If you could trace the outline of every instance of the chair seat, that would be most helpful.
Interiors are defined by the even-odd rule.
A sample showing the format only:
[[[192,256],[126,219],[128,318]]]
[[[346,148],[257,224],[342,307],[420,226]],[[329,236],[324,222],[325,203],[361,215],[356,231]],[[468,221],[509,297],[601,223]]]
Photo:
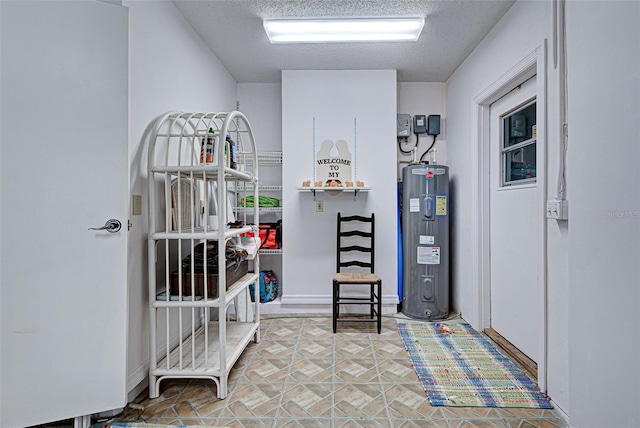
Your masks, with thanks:
[[[366,284],[375,283],[381,280],[376,274],[368,273],[335,273],[334,280],[341,283],[350,283],[354,284],[361,283]]]

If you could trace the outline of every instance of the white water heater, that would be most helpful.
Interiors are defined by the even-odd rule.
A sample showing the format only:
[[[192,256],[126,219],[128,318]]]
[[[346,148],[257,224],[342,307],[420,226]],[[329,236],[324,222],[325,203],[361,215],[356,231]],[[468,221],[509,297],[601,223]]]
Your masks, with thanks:
[[[403,283],[402,312],[409,317],[431,320],[445,319],[449,312],[449,172],[448,166],[438,165],[413,164],[403,168],[402,225],[403,263]]]

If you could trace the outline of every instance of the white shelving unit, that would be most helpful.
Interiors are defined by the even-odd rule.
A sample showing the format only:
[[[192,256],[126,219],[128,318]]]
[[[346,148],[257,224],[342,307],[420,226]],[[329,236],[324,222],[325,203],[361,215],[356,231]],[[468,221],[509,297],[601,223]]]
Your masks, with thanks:
[[[282,151],[258,151],[255,161],[259,166],[261,171],[260,180],[257,185],[260,194],[279,198],[281,203],[279,207],[258,207],[261,222],[274,223],[282,219]],[[271,249],[262,248],[258,252],[261,256],[261,269],[274,272],[278,281],[278,295],[275,300],[260,304],[262,313],[278,313],[283,292],[282,271],[282,264],[283,248]],[[251,223],[258,224],[258,220],[254,220],[253,216],[254,208],[246,208],[239,203],[234,209],[234,214],[246,224]],[[253,190],[253,185],[249,183],[240,183],[238,188],[233,189],[236,193],[236,201],[240,201],[249,192]],[[242,159],[248,165],[253,165],[253,158]],[[260,271],[253,266],[249,267],[258,273]]]
[[[282,167],[282,151],[262,151],[257,153],[257,164],[261,167]],[[281,203],[282,185],[266,184],[259,182],[258,187],[260,193],[267,193],[280,196]],[[246,208],[242,206],[235,206],[234,211],[245,220],[246,225],[247,219],[252,220],[251,218],[254,208]],[[278,219],[282,219],[282,206],[277,207],[258,207],[259,211],[264,214],[269,214],[273,213]],[[263,255],[282,255],[283,249],[262,249],[258,252]],[[253,190],[253,184],[247,183],[233,190],[237,191],[240,196],[243,191],[248,192]],[[248,165],[253,165],[253,158],[247,158],[243,160]],[[243,215],[248,212],[248,216]]]
[[[206,378],[216,382],[218,398],[226,398],[229,372],[251,340],[260,341],[260,305],[250,301],[249,284],[259,287],[259,275],[234,268],[246,269],[246,261],[232,269],[219,262],[218,268],[209,272],[209,259],[227,260],[226,247],[244,233],[258,230],[254,224],[232,229],[228,225],[230,208],[229,188],[239,188],[242,183],[248,183],[254,198],[258,200],[258,165],[255,140],[248,120],[241,112],[233,111],[228,113],[197,113],[169,112],[157,120],[151,134],[148,157],[149,229],[148,246],[149,250],[150,346],[149,397],[158,398],[160,382],[168,378]],[[232,169],[225,153],[225,137],[228,133],[234,139],[238,161],[236,169]],[[200,154],[209,138],[216,143],[210,157]],[[254,257],[254,272],[259,272],[259,254]],[[259,211],[256,207],[252,213],[256,225],[259,221]],[[229,310],[233,306],[234,318]],[[233,151],[227,146],[228,155]]]

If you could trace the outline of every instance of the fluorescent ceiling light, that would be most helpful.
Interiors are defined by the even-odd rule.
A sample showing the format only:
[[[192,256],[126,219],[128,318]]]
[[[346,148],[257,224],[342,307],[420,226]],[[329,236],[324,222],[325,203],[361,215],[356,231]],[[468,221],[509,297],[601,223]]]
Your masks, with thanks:
[[[304,20],[300,19],[266,20],[263,23],[265,30],[272,44],[297,43],[328,43],[351,42],[366,42],[389,41],[393,42],[416,41],[420,34],[424,25],[424,18],[360,18],[356,19],[320,19]]]

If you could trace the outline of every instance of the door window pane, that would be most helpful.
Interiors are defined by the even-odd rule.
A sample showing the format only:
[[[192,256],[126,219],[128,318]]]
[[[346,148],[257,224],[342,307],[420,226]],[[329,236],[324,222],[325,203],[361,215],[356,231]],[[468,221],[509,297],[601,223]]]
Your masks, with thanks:
[[[502,186],[520,183],[532,182],[536,182],[536,103],[535,100],[504,117],[503,118],[502,149],[503,181]]]
[[[505,178],[505,182],[509,182],[522,180],[531,179],[536,177],[536,145],[535,142],[518,149],[506,153],[506,166],[505,170],[508,174]]]
[[[504,143],[503,147],[506,148],[523,142],[530,139],[534,138],[534,128],[536,124],[536,103],[534,102],[504,118]]]

